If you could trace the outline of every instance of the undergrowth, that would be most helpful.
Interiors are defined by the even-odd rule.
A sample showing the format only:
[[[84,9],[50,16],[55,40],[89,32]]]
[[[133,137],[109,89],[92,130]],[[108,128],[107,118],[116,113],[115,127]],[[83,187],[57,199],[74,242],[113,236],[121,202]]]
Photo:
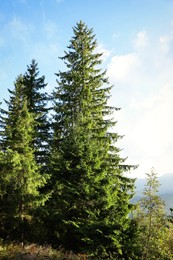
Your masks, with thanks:
[[[56,250],[49,246],[41,246],[34,244],[23,245],[19,244],[4,244],[4,246],[1,242],[0,247],[0,260],[38,260],[63,260],[67,259],[72,260],[85,260],[87,259],[86,255],[81,254],[77,255],[76,255],[72,252],[66,252],[62,249],[61,248],[57,250]]]

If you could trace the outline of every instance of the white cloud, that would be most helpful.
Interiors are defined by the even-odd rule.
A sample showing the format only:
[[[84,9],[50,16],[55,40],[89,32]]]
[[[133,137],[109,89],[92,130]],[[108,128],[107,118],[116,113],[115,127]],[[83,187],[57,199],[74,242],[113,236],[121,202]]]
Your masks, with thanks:
[[[172,153],[173,155],[173,118],[172,114],[173,110],[173,61],[172,57],[173,51],[173,36],[172,32],[166,35],[161,35],[157,38],[151,35],[149,41],[147,32],[140,32],[136,37],[133,52],[112,57],[108,67],[108,75],[111,82],[116,86],[113,92],[113,96],[110,102],[116,105],[118,100],[118,104],[122,109],[123,113],[120,112],[117,125],[118,133],[126,136],[120,142],[120,148],[124,149],[121,154],[124,157],[128,156],[129,158],[127,162],[141,165],[131,174],[140,177],[145,175],[153,166],[159,174],[173,172]],[[119,85],[118,92],[117,85]]]
[[[137,53],[129,53],[129,54],[118,56],[113,56],[109,65],[108,64],[107,74],[109,78],[113,81],[117,82],[118,81],[126,81],[129,77],[140,65],[140,63],[136,54]]]
[[[111,52],[112,51],[107,50],[109,49],[104,48],[103,44],[99,44],[96,49],[96,53],[102,53],[102,56],[101,58],[104,62],[109,56],[110,58]]]
[[[161,88],[158,93],[143,100],[143,102],[136,102],[135,108],[139,109],[139,114],[141,114],[144,116],[138,118],[138,122],[134,123],[136,124],[138,130],[133,132],[134,138],[137,138],[137,132],[144,133],[148,140],[150,144],[153,143],[155,144],[148,149],[148,145],[144,140],[139,141],[145,151],[147,148],[149,154],[156,154],[160,153],[159,147],[165,148],[169,146],[170,142],[173,142],[172,138],[173,128],[173,119],[172,115],[173,107],[173,85],[166,85]]]
[[[139,112],[138,116],[134,119],[127,132],[126,141],[125,145],[130,154],[130,156],[135,162],[140,164],[139,170],[137,172],[142,175],[152,167],[154,166],[160,174],[171,172],[173,172],[172,154],[173,150],[173,140],[172,136],[173,130],[173,119],[172,115],[173,107],[173,85],[166,85],[161,88],[157,94],[150,96],[142,101],[137,101],[132,104],[134,108],[138,110]]]
[[[140,49],[140,48],[144,48],[148,46],[148,40],[149,42],[148,37],[148,36],[146,31],[140,31],[137,35],[136,40],[135,38],[134,44],[135,48]]]
[[[159,40],[160,42],[160,49],[164,54],[168,54],[171,48],[173,41],[173,35],[165,35],[161,36]]]
[[[159,40],[160,40],[160,42],[161,50],[166,53],[169,51],[169,38],[165,36],[161,36]]]

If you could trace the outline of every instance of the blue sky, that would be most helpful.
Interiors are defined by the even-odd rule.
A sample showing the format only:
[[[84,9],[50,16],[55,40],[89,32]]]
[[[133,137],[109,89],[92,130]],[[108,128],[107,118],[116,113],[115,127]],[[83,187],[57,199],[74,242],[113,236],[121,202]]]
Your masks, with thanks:
[[[62,56],[72,35],[72,27],[82,19],[89,27],[94,29],[98,43],[98,51],[103,53],[103,69],[107,69],[107,73],[110,83],[114,85],[110,102],[113,106],[122,107],[121,111],[115,114],[115,118],[118,122],[115,131],[125,136],[118,144],[122,150],[121,155],[128,158],[127,163],[139,164],[139,168],[130,175],[142,177],[153,167],[159,175],[166,173],[173,173],[173,118],[172,114],[173,110],[173,0],[0,0],[0,88],[1,92],[0,101],[4,98],[8,99],[8,88],[13,90],[13,83],[18,75],[25,72],[32,59],[36,59],[39,65],[40,76],[45,75],[48,84],[47,91],[51,92],[56,85],[55,73],[65,68],[62,61],[57,58]]]

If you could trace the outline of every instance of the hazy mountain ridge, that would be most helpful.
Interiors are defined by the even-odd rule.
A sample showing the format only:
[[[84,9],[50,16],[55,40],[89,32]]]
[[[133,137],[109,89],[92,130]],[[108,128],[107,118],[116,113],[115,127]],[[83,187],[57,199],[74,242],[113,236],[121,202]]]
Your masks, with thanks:
[[[158,176],[158,180],[160,184],[160,185],[158,193],[159,196],[165,201],[165,205],[167,214],[170,214],[170,208],[173,208],[173,174],[171,173],[163,175],[159,177]],[[137,202],[140,198],[141,199],[143,195],[143,191],[145,187],[147,181],[144,179],[137,178],[135,184],[136,188],[136,192],[134,198],[133,197],[133,202]]]

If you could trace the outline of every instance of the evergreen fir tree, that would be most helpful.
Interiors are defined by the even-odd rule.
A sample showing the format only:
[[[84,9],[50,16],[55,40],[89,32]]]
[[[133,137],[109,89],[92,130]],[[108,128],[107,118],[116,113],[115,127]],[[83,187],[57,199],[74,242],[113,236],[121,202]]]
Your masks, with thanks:
[[[33,211],[46,200],[46,196],[40,195],[39,189],[45,185],[47,177],[48,176],[39,174],[39,167],[36,162],[34,154],[33,140],[35,121],[33,114],[28,111],[27,100],[23,92],[24,85],[22,83],[22,76],[19,76],[16,81],[15,86],[15,90],[11,92],[10,102],[8,104],[8,111],[6,111],[7,116],[4,121],[4,136],[3,149],[0,154],[1,184],[1,195],[0,199],[1,217],[1,234],[6,238],[10,238],[14,240],[20,239],[23,240],[25,231],[24,224],[28,223],[32,220]]]
[[[49,98],[47,93],[45,92],[45,88],[47,85],[45,82],[45,77],[43,76],[39,77],[39,73],[38,64],[35,60],[32,60],[30,66],[27,66],[27,71],[24,73],[23,78],[23,83],[24,87],[23,90],[27,100],[28,111],[33,113],[34,116],[36,121],[34,141],[35,153],[37,162],[44,165],[47,160],[48,153],[49,147],[48,142],[49,144],[49,133],[50,125],[48,121],[48,112],[49,108],[47,107]]]
[[[1,151],[5,151],[9,148],[13,147],[15,142],[13,134],[16,132],[12,131],[13,128],[14,130],[14,124],[16,127],[16,120],[19,116],[22,104],[22,100],[24,99],[23,87],[24,89],[23,83],[23,79],[22,75],[19,75],[16,80],[15,85],[15,90],[12,90],[8,89],[10,96],[10,97],[9,101],[5,100],[5,102],[8,108],[7,109],[0,109],[0,129],[1,127],[0,135]]]
[[[124,165],[124,160],[119,155],[119,149],[115,145],[117,141],[122,137],[116,133],[112,133],[111,129],[116,123],[110,118],[112,113],[119,109],[108,106],[108,100],[110,95],[111,87],[106,76],[106,72],[102,72],[99,66],[101,63],[101,54],[95,52],[97,44],[93,30],[88,28],[81,20],[73,29],[74,35],[71,40],[67,51],[62,59],[67,67],[66,71],[57,73],[57,86],[53,94],[54,102],[54,136],[53,140],[51,164],[53,195],[49,205],[51,213],[50,224],[53,223],[52,229],[49,230],[54,233],[60,244],[67,249],[86,253],[91,256],[97,256],[108,259],[112,257],[114,259],[123,257],[123,237],[129,227],[130,219],[128,218],[131,208],[130,200],[133,190],[133,180],[125,177],[124,173],[128,167]]]

